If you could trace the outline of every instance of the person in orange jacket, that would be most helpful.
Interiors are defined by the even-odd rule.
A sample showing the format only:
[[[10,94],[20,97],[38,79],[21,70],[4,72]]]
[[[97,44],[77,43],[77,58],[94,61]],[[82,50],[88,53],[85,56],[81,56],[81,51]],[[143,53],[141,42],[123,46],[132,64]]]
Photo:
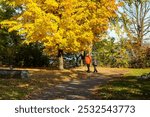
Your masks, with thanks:
[[[90,55],[88,53],[85,58],[85,62],[87,66],[87,72],[90,72],[90,65],[92,61],[92,59]]]

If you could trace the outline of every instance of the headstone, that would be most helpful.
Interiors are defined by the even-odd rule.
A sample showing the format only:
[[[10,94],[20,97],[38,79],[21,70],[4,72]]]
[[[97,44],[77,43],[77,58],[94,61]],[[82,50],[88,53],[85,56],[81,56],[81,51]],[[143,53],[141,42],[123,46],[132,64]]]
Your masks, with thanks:
[[[28,78],[29,78],[29,72],[26,70],[22,70],[21,73],[21,78],[25,79]]]
[[[26,70],[12,70],[0,69],[0,78],[20,78],[25,79],[29,78],[29,72]]]
[[[137,78],[143,80],[141,79],[146,80],[150,79],[150,73],[149,73],[142,75]]]

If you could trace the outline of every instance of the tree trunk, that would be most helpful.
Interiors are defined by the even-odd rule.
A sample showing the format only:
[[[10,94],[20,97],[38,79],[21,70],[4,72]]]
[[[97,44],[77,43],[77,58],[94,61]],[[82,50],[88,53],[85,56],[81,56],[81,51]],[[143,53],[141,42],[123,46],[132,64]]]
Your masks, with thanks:
[[[80,63],[82,67],[83,65],[83,59],[81,59],[81,63]]]
[[[81,56],[81,66],[85,65],[84,64],[85,55],[85,51],[82,51]]]
[[[63,50],[60,50],[59,48],[58,53],[59,65],[59,70],[63,70],[64,69],[63,60]]]
[[[79,67],[79,59],[80,55],[76,54],[75,55],[75,63],[76,67]]]

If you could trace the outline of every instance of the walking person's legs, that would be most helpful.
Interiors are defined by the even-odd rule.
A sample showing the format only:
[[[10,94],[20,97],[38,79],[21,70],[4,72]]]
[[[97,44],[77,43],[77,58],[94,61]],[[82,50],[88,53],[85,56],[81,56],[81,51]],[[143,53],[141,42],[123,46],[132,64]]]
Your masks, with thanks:
[[[94,72],[98,72],[96,68],[96,65],[94,65]]]
[[[87,70],[88,68],[87,72],[90,72],[90,64],[87,64]]]

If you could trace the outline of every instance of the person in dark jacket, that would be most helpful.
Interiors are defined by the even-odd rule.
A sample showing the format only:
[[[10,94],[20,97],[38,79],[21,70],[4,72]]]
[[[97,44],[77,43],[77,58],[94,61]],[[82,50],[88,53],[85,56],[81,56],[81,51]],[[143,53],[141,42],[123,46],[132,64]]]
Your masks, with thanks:
[[[94,74],[96,72],[97,73],[98,72],[96,66],[97,66],[97,62],[96,57],[93,57],[92,63],[94,68]]]

